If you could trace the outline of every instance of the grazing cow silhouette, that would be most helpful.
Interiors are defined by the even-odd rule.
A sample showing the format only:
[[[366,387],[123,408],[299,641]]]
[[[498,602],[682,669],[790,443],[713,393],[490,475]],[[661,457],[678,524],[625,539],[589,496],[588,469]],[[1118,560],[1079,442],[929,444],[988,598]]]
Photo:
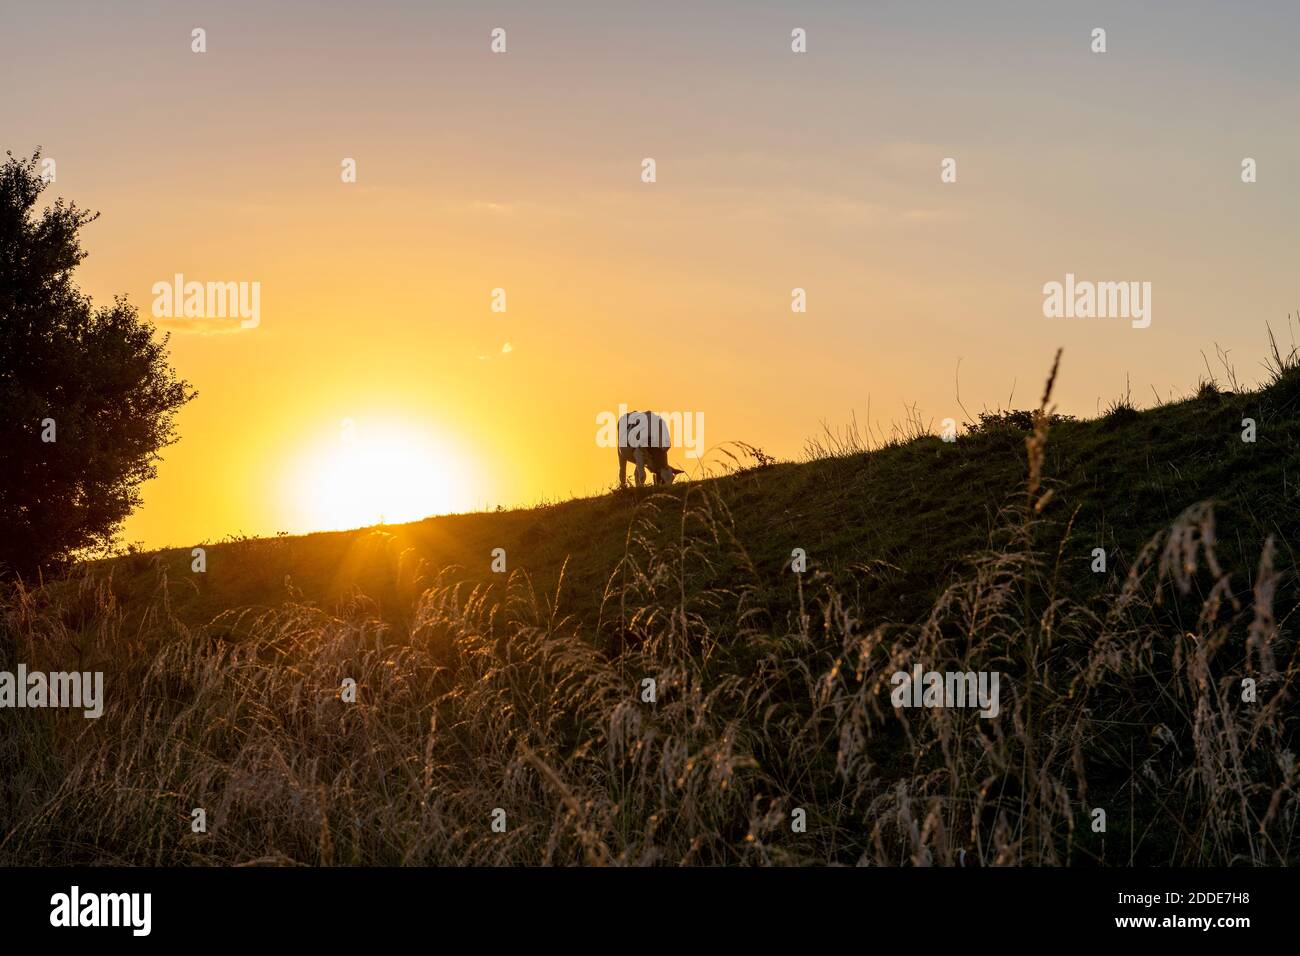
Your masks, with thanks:
[[[646,469],[648,465],[656,483],[671,484],[677,475],[685,472],[668,464],[667,451],[671,444],[671,437],[668,425],[663,418],[649,411],[625,413],[618,421],[619,487],[627,487],[626,468],[629,461],[635,464],[635,479],[638,488],[644,486]]]

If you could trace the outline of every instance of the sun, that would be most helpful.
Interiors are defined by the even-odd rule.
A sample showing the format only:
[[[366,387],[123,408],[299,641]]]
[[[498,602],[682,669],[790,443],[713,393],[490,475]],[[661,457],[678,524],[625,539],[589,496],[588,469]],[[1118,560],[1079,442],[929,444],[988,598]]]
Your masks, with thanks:
[[[343,530],[385,523],[402,523],[463,509],[462,482],[456,456],[430,432],[413,425],[384,425],[344,419],[336,436],[305,456],[290,488],[296,511],[305,527],[315,530]]]

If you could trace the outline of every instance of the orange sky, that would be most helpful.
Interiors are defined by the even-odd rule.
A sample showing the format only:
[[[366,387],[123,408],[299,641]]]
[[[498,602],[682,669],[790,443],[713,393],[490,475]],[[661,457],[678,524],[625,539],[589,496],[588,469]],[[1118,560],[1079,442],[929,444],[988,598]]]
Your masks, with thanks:
[[[58,166],[51,192],[103,213],[82,237],[90,254],[78,279],[97,302],[123,292],[147,315],[158,280],[260,282],[258,327],[215,334],[171,320],[173,364],[201,395],[179,415],[179,434],[125,537],[152,546],[288,531],[600,492],[616,480],[615,452],[595,445],[597,413],[629,406],[704,413],[708,445],[738,438],[793,458],[820,424],[870,416],[886,429],[914,401],[927,419],[960,418],[952,383],[959,358],[965,406],[1034,405],[1055,348],[1066,348],[1058,395],[1063,411],[1089,415],[1131,385],[1137,403],[1192,389],[1216,343],[1232,352],[1244,381],[1257,380],[1267,320],[1280,330],[1295,308],[1297,97],[1289,46],[1299,15],[1285,4],[1092,5],[1085,14],[1027,4],[827,4],[811,14],[783,4],[337,4],[55,3],[7,13],[0,39],[0,118],[7,148],[24,155],[40,144]],[[1152,282],[1153,322],[1044,318],[1042,286],[1070,272],[1092,280]],[[808,53],[790,52],[791,28],[808,30]],[[1108,52],[1090,52],[1092,27],[1108,29]],[[1244,156],[1258,159],[1259,182],[1240,182]],[[940,183],[939,163],[956,157],[958,182]],[[790,312],[791,288],[807,289],[807,313]],[[489,32],[507,29],[507,53],[491,54]],[[343,158],[357,159],[357,183],[340,182]],[[192,28],[207,30],[207,53],[191,53]],[[642,158],[656,159],[658,182],[641,182]],[[506,289],[507,313],[491,312],[492,289]],[[374,495],[341,505],[360,483]]]

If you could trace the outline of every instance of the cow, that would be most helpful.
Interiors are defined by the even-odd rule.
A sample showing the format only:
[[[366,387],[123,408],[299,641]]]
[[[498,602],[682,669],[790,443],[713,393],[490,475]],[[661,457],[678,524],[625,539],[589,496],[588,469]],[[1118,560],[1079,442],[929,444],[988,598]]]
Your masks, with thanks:
[[[618,450],[620,487],[627,486],[626,467],[629,461],[635,464],[635,478],[638,489],[644,485],[647,464],[656,483],[671,484],[677,475],[685,472],[668,464],[667,453],[672,441],[668,425],[661,417],[649,411],[626,413],[618,419]]]

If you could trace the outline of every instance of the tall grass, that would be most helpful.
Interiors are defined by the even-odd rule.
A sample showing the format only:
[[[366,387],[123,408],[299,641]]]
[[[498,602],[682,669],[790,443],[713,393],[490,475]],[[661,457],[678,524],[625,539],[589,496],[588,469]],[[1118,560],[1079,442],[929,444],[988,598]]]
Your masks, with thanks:
[[[1224,567],[1212,505],[1194,505],[1152,541],[1100,597],[1077,597],[1071,580],[1089,573],[1042,467],[1051,420],[1050,381],[1027,441],[1027,483],[1010,493],[995,532],[919,622],[866,621],[854,596],[881,571],[873,565],[765,579],[738,539],[726,504],[711,485],[641,499],[593,627],[566,615],[565,583],[542,595],[520,571],[498,588],[461,584],[451,569],[432,577],[401,555],[390,556],[410,598],[399,625],[386,624],[362,596],[330,613],[292,599],[266,611],[230,611],[191,629],[170,612],[165,574],[141,626],[129,628],[108,571],[87,571],[62,584],[13,589],[4,602],[0,668],[105,670],[108,707],[98,721],[65,710],[6,711],[0,746],[0,864],[463,864],[1268,865],[1297,863],[1296,642],[1286,631],[1295,574],[1278,568],[1275,541],[1262,542],[1253,568]],[[999,671],[1002,711],[988,720],[972,709],[894,709],[889,678],[918,664],[932,671]],[[795,612],[777,619],[768,596],[787,587]],[[207,833],[191,832],[192,809],[206,810]],[[341,699],[345,677],[358,682],[356,703]],[[1244,678],[1256,681],[1256,701],[1243,701]],[[791,828],[797,808],[806,813],[806,832]],[[505,832],[491,828],[496,809],[505,811]]]

